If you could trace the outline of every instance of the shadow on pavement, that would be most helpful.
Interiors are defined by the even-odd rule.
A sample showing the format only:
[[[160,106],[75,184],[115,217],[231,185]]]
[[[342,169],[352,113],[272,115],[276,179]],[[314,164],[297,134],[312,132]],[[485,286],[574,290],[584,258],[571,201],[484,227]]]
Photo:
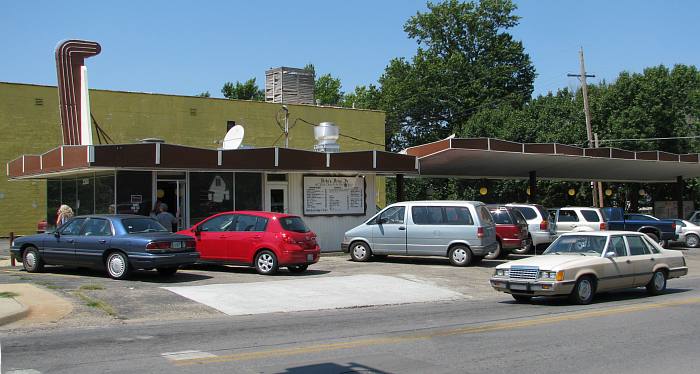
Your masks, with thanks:
[[[375,257],[372,258],[371,262],[378,263],[406,264],[419,265],[437,265],[457,268],[450,263],[449,259],[442,257],[430,257],[406,256],[393,255],[379,258]],[[492,268],[509,260],[504,259],[502,260],[483,260],[480,262],[464,267],[466,269],[474,267],[481,267]],[[349,258],[346,260],[352,262],[352,259]]]
[[[257,275],[257,271],[252,267],[242,266],[207,264],[196,264],[194,265],[190,265],[184,268],[185,271],[188,270],[209,271],[236,274],[250,274]],[[327,270],[322,270],[310,268],[301,273],[293,273],[289,271],[284,267],[281,267],[276,274],[270,276],[288,276],[299,277],[328,274],[332,271]]]
[[[166,276],[160,275],[156,270],[134,270],[125,281],[136,281],[158,283],[177,283],[198,281],[213,278],[210,276],[197,273],[192,273],[182,269],[172,276]],[[47,266],[42,274],[49,275],[55,274],[58,275],[67,275],[78,276],[88,278],[96,278],[111,279],[104,270],[88,268],[82,268],[59,266]]]
[[[384,371],[356,363],[349,363],[346,365],[342,365],[334,363],[322,363],[318,364],[314,364],[290,368],[287,368],[285,371],[277,373],[284,374],[330,374],[353,373],[380,374],[388,374],[389,372]]]
[[[597,294],[590,305],[595,305],[621,301],[636,300],[641,300],[645,299],[652,300],[657,297],[648,294],[644,288],[637,288],[635,289],[629,289],[618,291],[605,292]],[[554,297],[533,297],[529,303],[520,303],[513,300],[508,300],[500,301],[501,304],[520,304],[543,305],[554,307],[562,307],[575,305],[568,301],[567,296],[556,296]],[[691,289],[681,288],[667,288],[663,295],[679,294],[691,291]]]

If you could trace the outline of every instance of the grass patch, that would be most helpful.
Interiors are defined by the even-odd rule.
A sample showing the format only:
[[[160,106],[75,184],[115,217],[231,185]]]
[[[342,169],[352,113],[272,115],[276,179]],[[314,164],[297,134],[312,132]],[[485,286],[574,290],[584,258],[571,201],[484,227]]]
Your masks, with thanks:
[[[104,286],[97,284],[87,284],[79,287],[79,290],[103,290],[105,289]]]
[[[13,298],[19,296],[19,294],[18,293],[6,291],[7,292],[0,292],[0,298]]]
[[[90,297],[79,291],[74,293],[89,307],[99,309],[111,316],[116,318],[117,314],[116,311],[111,305],[106,302],[102,300]]]

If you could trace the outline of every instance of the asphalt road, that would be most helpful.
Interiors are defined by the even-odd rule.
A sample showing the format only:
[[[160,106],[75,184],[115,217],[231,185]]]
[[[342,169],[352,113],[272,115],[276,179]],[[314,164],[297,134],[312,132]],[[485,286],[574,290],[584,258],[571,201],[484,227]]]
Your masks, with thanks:
[[[692,276],[668,282],[669,291],[664,295],[650,298],[640,289],[601,295],[590,306],[572,306],[561,300],[538,300],[530,305],[514,304],[506,294],[482,299],[380,307],[214,318],[50,331],[35,330],[22,334],[4,335],[2,339],[2,373],[164,373],[497,373],[508,372],[531,373],[653,373],[657,372],[696,373],[700,364],[700,286],[700,277]]]

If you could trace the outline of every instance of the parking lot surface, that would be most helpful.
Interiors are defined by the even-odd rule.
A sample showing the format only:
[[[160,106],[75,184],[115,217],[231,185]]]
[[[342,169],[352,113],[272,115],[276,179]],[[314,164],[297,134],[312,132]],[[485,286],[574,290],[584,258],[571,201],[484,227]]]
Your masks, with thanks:
[[[72,303],[73,311],[58,321],[34,321],[30,318],[1,327],[7,332],[39,328],[44,329],[189,319],[220,317],[230,314],[248,314],[302,310],[343,308],[402,303],[438,301],[445,302],[456,299],[509,298],[493,290],[488,281],[494,267],[507,260],[486,260],[475,266],[453,267],[446,258],[392,256],[380,260],[363,263],[351,262],[347,253],[322,254],[320,261],[301,274],[291,273],[284,269],[274,276],[261,276],[254,269],[232,266],[211,266],[197,265],[180,271],[172,277],[164,277],[153,271],[137,271],[126,281],[111,280],[102,271],[61,267],[48,267],[44,273],[27,273],[19,266],[11,267],[6,259],[0,267],[0,283],[29,283],[41,288]],[[200,297],[181,296],[198,287],[207,285],[211,289],[221,289],[221,295],[234,295],[225,304],[239,306],[234,310],[211,302],[217,298],[210,293],[206,302]],[[700,250],[684,250],[690,270],[688,277],[700,277]],[[509,260],[520,258],[511,254]],[[297,290],[293,294],[284,290]],[[338,302],[330,303],[331,298]]]

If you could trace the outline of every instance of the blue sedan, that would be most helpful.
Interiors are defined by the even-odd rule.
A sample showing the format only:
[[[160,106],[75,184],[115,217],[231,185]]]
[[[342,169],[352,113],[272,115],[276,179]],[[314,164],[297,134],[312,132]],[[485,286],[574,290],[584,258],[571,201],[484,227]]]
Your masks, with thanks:
[[[25,270],[29,272],[41,272],[45,265],[63,265],[106,269],[109,276],[115,279],[126,279],[132,269],[156,269],[162,275],[173,275],[180,266],[194,264],[199,258],[195,241],[188,236],[172,234],[153,218],[135,215],[91,215],[76,217],[62,225],[53,233],[40,234],[16,238],[11,246],[11,254],[22,262]]]

